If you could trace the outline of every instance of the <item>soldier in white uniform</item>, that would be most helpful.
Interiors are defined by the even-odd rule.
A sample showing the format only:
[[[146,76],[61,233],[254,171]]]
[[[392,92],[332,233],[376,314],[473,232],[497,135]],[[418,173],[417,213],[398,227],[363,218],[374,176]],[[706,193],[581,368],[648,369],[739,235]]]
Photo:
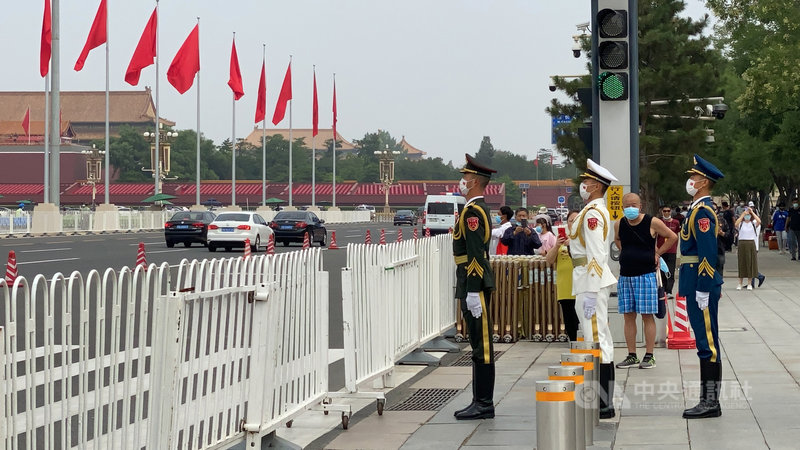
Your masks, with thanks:
[[[615,414],[613,405],[614,369],[613,341],[608,323],[608,302],[610,289],[617,281],[608,266],[609,249],[614,237],[613,226],[605,204],[604,195],[609,185],[617,179],[606,169],[591,160],[587,160],[587,170],[581,176],[580,194],[586,204],[570,230],[570,250],[573,260],[573,293],[576,297],[575,308],[581,324],[585,341],[600,342],[601,354],[601,361],[599,369],[600,390],[599,394],[600,418],[613,418]]]

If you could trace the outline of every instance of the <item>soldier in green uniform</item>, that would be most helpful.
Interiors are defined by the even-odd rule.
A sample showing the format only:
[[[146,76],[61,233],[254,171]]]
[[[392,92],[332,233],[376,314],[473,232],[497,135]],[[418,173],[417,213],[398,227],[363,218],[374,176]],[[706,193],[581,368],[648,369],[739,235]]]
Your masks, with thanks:
[[[711,208],[712,201],[710,196],[713,185],[724,177],[723,173],[711,163],[695,155],[693,168],[688,171],[690,176],[686,184],[686,192],[693,197],[692,205],[680,233],[680,252],[679,295],[686,297],[688,315],[695,336],[697,352],[700,362],[701,394],[700,402],[694,407],[684,411],[683,418],[692,419],[718,417],[722,414],[719,401],[722,380],[718,322],[718,311],[723,281],[722,274],[716,270],[718,226],[716,212]]]
[[[453,251],[456,264],[457,282],[455,295],[459,302],[466,325],[472,351],[473,369],[473,402],[465,408],[455,412],[455,417],[460,420],[470,420],[494,417],[493,395],[495,376],[493,345],[491,331],[493,326],[490,314],[490,306],[491,293],[495,288],[493,272],[490,266],[488,252],[491,230],[489,219],[490,211],[484,200],[484,191],[494,170],[483,166],[467,154],[466,158],[467,164],[460,170],[464,174],[459,184],[460,191],[467,199],[466,205],[458,219],[453,237]]]

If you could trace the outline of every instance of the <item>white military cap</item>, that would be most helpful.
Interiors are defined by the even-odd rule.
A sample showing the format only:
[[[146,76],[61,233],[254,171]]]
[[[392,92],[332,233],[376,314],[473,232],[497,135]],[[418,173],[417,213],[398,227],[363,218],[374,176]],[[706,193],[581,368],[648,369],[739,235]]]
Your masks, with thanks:
[[[584,173],[579,177],[584,178],[591,178],[596,180],[608,186],[614,181],[618,181],[616,177],[609,171],[605,168],[596,163],[592,159],[587,159],[587,168],[585,173]]]

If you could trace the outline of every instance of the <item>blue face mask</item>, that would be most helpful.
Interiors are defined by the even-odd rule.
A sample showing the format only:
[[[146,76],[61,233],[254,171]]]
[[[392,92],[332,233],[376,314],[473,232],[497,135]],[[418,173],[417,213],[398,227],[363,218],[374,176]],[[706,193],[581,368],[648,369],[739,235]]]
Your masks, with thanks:
[[[537,226],[535,229],[536,232],[540,234],[542,233],[542,228],[541,226]]]
[[[500,216],[495,216],[495,222],[498,224],[500,224],[502,220]]]
[[[624,208],[623,212],[626,218],[630,220],[634,220],[638,217],[639,213],[639,209],[635,207],[626,207],[628,208]]]
[[[751,220],[751,215],[747,214],[744,217],[744,219],[748,221]]]

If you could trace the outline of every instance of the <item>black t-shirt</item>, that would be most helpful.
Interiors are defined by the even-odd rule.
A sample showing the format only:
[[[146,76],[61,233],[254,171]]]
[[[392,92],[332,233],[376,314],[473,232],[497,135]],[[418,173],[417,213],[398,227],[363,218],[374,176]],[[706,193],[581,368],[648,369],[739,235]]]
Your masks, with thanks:
[[[788,216],[789,222],[788,229],[795,231],[800,231],[800,208],[791,208],[788,212]]]
[[[652,218],[650,215],[645,214],[641,222],[634,226],[630,225],[627,219],[620,220],[619,225],[619,238],[622,247],[619,260],[621,276],[638,276],[656,271],[655,260],[655,252],[656,238],[652,236],[650,231]]]

